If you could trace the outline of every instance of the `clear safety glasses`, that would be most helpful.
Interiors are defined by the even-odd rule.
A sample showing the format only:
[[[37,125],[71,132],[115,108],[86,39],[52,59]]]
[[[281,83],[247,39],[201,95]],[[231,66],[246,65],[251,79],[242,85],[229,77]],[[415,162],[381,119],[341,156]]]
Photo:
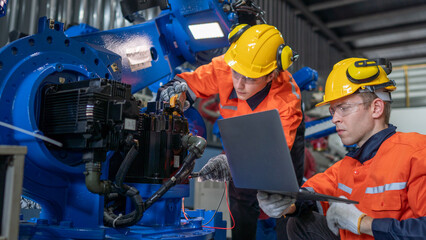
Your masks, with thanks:
[[[332,117],[333,116],[337,113],[339,116],[344,117],[359,110],[360,105],[369,103],[371,102],[361,102],[359,103],[343,103],[338,105],[334,107],[329,106],[329,111]]]
[[[243,75],[233,70],[232,71],[232,75],[234,79],[240,79],[246,84],[255,84],[259,82],[258,80],[259,80],[263,77],[257,78],[250,78]]]

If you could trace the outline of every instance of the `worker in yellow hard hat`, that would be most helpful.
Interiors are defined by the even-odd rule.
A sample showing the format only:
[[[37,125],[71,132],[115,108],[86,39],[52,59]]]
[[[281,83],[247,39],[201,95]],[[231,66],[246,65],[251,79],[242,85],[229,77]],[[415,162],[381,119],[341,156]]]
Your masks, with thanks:
[[[179,74],[158,93],[158,98],[163,101],[167,101],[174,94],[187,90],[188,101],[193,101],[196,97],[205,98],[218,94],[220,99],[219,106],[220,113],[223,118],[233,117],[273,109],[277,109],[280,115],[283,128],[288,145],[292,152],[295,170],[300,184],[303,177],[304,149],[304,129],[303,116],[301,108],[301,92],[292,76],[286,69],[299,57],[290,47],[286,45],[280,32],[273,26],[265,24],[251,26],[246,24],[241,24],[232,29],[228,37],[231,46],[224,55],[212,59],[211,63],[201,66],[194,71]],[[231,181],[229,192],[230,196],[231,212],[234,217],[236,225],[232,233],[233,239],[242,239],[247,240],[256,238],[256,226],[259,214],[259,209],[255,190],[237,189]],[[225,153],[209,160],[200,172],[200,180],[225,181],[231,180]]]
[[[284,214],[290,217],[287,228],[289,239],[423,239],[426,235],[426,146],[426,136],[418,133],[404,133],[396,131],[396,127],[389,123],[391,98],[391,93],[395,88],[395,82],[387,78],[392,68],[391,63],[385,59],[348,58],[335,64],[326,81],[324,100],[316,106],[330,104],[329,109],[338,134],[344,145],[356,144],[357,148],[348,152],[344,158],[333,165],[323,173],[318,173],[306,181],[302,187],[307,190],[336,197],[345,198],[359,202],[359,204],[349,204],[338,202],[316,202],[299,200],[294,203],[287,197],[277,194],[258,193],[259,206],[270,216],[280,216]],[[309,210],[317,205],[317,212]]]

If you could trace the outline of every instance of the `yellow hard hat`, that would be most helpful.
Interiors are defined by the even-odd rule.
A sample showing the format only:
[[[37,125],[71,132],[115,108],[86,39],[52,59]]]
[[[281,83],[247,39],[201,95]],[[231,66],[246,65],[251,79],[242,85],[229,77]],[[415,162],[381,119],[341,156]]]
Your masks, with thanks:
[[[224,59],[229,66],[235,71],[249,78],[258,78],[266,75],[270,73],[275,69],[286,69],[297,59],[298,55],[293,52],[290,47],[284,44],[284,40],[280,32],[273,26],[265,24],[261,24],[252,26],[245,24],[240,24],[233,29],[228,36],[231,46],[225,54]]]
[[[333,68],[327,79],[325,87],[325,93],[323,97],[323,101],[317,104],[316,107],[324,105],[330,102],[352,94],[358,91],[362,91],[375,92],[380,89],[382,91],[390,92],[396,89],[394,81],[389,79],[387,75],[392,71],[392,66],[390,62],[383,58],[377,59],[353,58],[348,58],[336,63]]]

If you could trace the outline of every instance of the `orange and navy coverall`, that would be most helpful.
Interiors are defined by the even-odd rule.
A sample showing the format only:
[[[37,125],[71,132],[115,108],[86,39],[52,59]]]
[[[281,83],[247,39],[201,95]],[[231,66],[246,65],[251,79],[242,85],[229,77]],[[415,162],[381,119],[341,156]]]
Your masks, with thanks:
[[[295,139],[297,129],[303,118],[301,108],[301,95],[300,90],[292,76],[288,71],[281,72],[278,78],[265,88],[249,99],[245,100],[239,100],[236,95],[233,85],[231,69],[224,60],[222,55],[213,59],[211,63],[202,66],[198,68],[193,72],[187,72],[176,75],[184,79],[196,97],[203,98],[218,94],[220,99],[220,113],[223,118],[235,117],[252,113],[275,109],[279,111],[284,132],[290,150]]]
[[[231,69],[224,60],[222,55],[212,59],[211,63],[199,67],[193,72],[178,74],[174,81],[185,81],[192,92],[188,91],[191,98],[195,101],[195,97],[204,98],[214,95],[219,94],[220,102],[220,113],[223,118],[227,118],[274,109],[278,110],[289,149],[295,146],[293,150],[291,151],[295,170],[300,184],[303,177],[304,151],[304,129],[303,116],[301,108],[301,94],[299,88],[289,72],[287,71],[280,72],[278,78],[274,80],[263,89],[247,100],[239,100],[233,86],[232,73]],[[229,193],[231,201],[231,211],[235,219],[237,226],[232,232],[233,239],[254,239],[256,235],[256,225],[259,214],[259,209],[256,196],[257,190],[240,189],[236,188],[231,181],[229,188]]]
[[[322,173],[317,174],[304,183],[303,187],[318,193],[336,196],[342,196],[360,202],[356,206],[359,210],[374,218],[372,226],[373,234],[375,239],[426,239],[426,136],[416,133],[403,133],[395,131],[396,127],[391,126],[374,135],[360,148],[350,152],[341,160]],[[346,230],[340,230],[341,239],[374,239],[370,236],[365,234],[356,235]],[[319,212],[325,215],[329,206],[328,202],[322,202],[318,206]]]

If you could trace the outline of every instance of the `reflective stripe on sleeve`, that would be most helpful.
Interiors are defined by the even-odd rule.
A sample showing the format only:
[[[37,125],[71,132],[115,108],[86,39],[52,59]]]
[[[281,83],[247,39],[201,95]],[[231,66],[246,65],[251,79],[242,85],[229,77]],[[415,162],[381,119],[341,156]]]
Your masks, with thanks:
[[[352,189],[349,187],[341,183],[338,183],[338,188],[343,191],[349,194],[353,193],[352,192]]]
[[[300,95],[297,93],[296,88],[294,84],[294,82],[290,81],[290,83],[292,87],[292,92],[295,96],[296,94],[297,99],[300,99]]]
[[[371,194],[382,193],[386,191],[397,190],[401,190],[405,188],[406,188],[406,182],[396,182],[398,183],[393,183],[382,185],[384,186],[370,187],[366,188],[366,194]]]

